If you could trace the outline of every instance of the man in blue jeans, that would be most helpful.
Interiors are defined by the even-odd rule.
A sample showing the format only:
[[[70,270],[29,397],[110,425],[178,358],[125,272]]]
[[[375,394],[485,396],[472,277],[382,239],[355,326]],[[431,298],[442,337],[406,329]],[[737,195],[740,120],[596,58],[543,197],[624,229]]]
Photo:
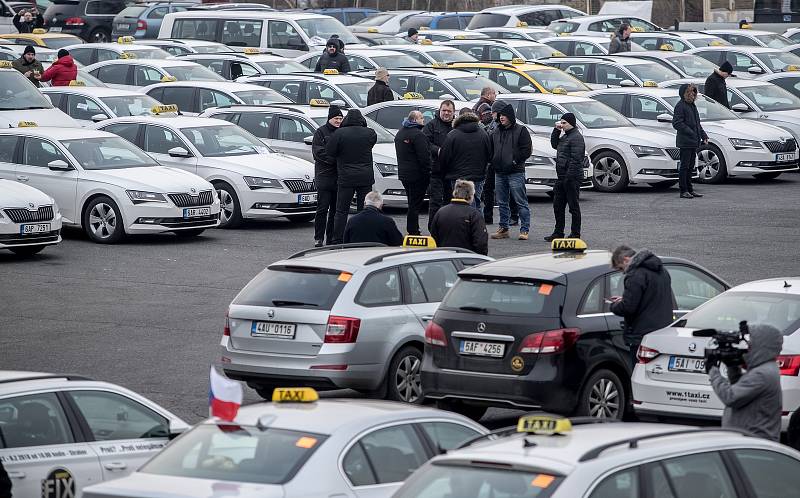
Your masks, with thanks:
[[[499,208],[500,220],[499,227],[495,233],[491,235],[491,239],[504,239],[510,237],[509,228],[510,215],[509,198],[518,206],[520,230],[518,240],[528,240],[531,220],[525,185],[525,161],[532,155],[532,143],[528,130],[523,126],[516,123],[514,109],[509,103],[498,112],[499,125],[490,137],[492,145],[491,166],[495,173],[495,194]]]

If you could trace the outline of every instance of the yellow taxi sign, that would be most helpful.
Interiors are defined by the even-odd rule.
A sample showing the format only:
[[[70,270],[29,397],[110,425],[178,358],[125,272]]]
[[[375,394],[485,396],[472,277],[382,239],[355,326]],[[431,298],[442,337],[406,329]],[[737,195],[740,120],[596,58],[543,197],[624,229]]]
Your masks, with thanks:
[[[525,64],[526,62],[526,60],[522,58],[512,58],[511,63],[516,65]]]
[[[430,27],[426,26],[420,26],[418,29],[418,31],[425,31],[430,29]]]
[[[641,27],[631,27],[631,31],[634,32],[644,32],[644,29]]]
[[[425,97],[421,94],[416,92],[407,92],[403,95],[403,99],[409,100],[422,99]]]
[[[403,242],[403,247],[431,248],[436,248],[437,246],[435,241],[433,237],[429,236],[411,235],[405,235]]]
[[[133,36],[122,36],[118,37],[117,42],[119,44],[131,44],[135,42],[135,37]]]
[[[800,71],[800,66],[796,65],[789,65],[783,70],[789,72]]]
[[[312,107],[328,107],[330,106],[329,102],[325,99],[310,99],[309,104]]]
[[[709,44],[709,46],[723,46],[726,44],[721,40],[712,40]]]
[[[77,80],[70,80],[68,86],[73,87],[75,87],[86,86],[85,82]]]
[[[516,23],[516,27],[521,27],[519,28],[528,27],[528,23],[523,21],[519,21]]]
[[[644,86],[642,87],[658,87],[658,83],[652,80],[645,80],[642,85]]]
[[[753,27],[748,23],[744,23],[740,24],[740,29],[744,29],[745,30],[750,29]]]
[[[323,72],[324,75],[338,75],[339,73],[340,72],[336,69],[331,68],[327,69],[324,69]]]
[[[551,245],[551,249],[554,251],[571,251],[582,252],[588,249],[587,245],[582,239],[576,238],[560,238],[552,240]]]
[[[369,33],[377,33],[379,32],[378,28],[374,27],[369,27],[367,31]]]
[[[43,28],[34,28],[31,33],[35,35],[39,35],[47,33],[47,32],[48,31]]]
[[[448,68],[448,64],[444,62],[433,62],[431,65],[432,68]]]
[[[563,434],[571,431],[572,425],[569,419],[565,418],[560,418],[544,415],[532,415],[520,417],[517,427],[517,432],[535,434],[551,435],[554,434]]]
[[[161,78],[161,82],[173,82],[177,81],[177,78],[173,76],[164,76]]]
[[[551,55],[553,57],[564,57],[566,54],[560,51],[556,50],[557,51],[553,51]]]
[[[559,36],[571,36],[571,33],[565,32],[561,32],[560,34],[559,32]]]
[[[157,115],[167,113],[178,113],[179,109],[178,105],[174,104],[170,104],[168,105],[159,105],[151,107],[150,111],[152,115]]]
[[[659,50],[664,51],[674,51],[674,49],[673,45],[669,44],[662,44],[659,48]]]
[[[118,58],[121,59],[136,59],[137,57],[138,56],[134,53],[130,52],[124,52],[120,54]]]
[[[299,388],[275,388],[272,397],[272,401],[276,403],[309,403],[317,401],[319,398],[317,391],[312,388],[306,387],[301,387]]]
[[[34,127],[38,127],[37,123],[33,121],[19,121],[17,126],[20,128]]]
[[[431,45],[433,44],[432,40],[428,39],[423,39],[419,41],[419,44],[424,45]]]
[[[566,95],[568,92],[562,87],[554,87],[551,92],[552,94],[561,95]]]
[[[11,61],[6,61],[2,60],[1,62],[0,60],[0,68],[12,68],[13,66]]]
[[[461,40],[466,39],[466,36],[464,35],[456,35],[455,34],[454,39],[458,39]]]
[[[247,55],[253,55],[260,54],[260,49],[252,47],[248,47],[244,48],[243,53]]]

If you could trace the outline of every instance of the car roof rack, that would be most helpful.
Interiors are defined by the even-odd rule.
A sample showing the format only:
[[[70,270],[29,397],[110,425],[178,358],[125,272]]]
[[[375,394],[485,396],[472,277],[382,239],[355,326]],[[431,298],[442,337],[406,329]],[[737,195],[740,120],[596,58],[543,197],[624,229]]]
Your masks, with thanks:
[[[709,427],[696,428],[668,431],[628,438],[613,442],[601,445],[583,454],[578,461],[583,462],[595,459],[601,455],[606,450],[618,446],[627,444],[630,449],[638,448],[638,444],[640,441],[687,434],[694,434],[708,432],[725,432],[734,433],[745,436],[754,437],[752,433],[745,430],[733,428]]]
[[[93,381],[94,379],[85,376],[70,374],[64,374],[60,375],[56,374],[45,374],[37,376],[22,377],[0,380],[0,384],[6,384],[18,382],[38,380],[57,379],[62,379],[80,381]]]
[[[380,255],[367,260],[364,264],[366,266],[380,262],[387,258],[392,256],[403,255],[436,250],[443,250],[452,251],[457,253],[476,254],[472,251],[467,249],[456,247],[437,247],[433,248],[422,248],[409,250],[407,249]]]
[[[363,243],[349,243],[329,245],[327,246],[310,248],[290,255],[287,259],[295,259],[314,253],[328,251],[333,251],[346,249],[363,248],[374,248],[387,247],[386,244],[369,242],[365,242]]]
[[[467,440],[455,449],[461,449],[467,447],[488,437],[497,436],[508,436],[519,433],[517,430],[517,425],[513,425],[495,430],[487,434],[479,435]],[[607,423],[621,423],[622,421],[616,419],[600,418],[585,416],[581,417],[577,417],[567,418],[573,426],[578,425],[602,424]],[[542,412],[534,412],[534,414],[540,413]]]

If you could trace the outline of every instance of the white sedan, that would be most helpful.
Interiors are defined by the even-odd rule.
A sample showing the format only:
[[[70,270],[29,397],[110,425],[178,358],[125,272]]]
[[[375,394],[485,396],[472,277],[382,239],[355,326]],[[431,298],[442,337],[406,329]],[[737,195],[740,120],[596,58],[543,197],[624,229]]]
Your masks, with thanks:
[[[0,249],[7,249],[19,255],[27,256],[35,254],[43,250],[46,246],[60,243],[61,215],[55,202],[51,197],[36,189],[13,181],[0,179]],[[0,150],[0,160],[2,160],[6,150]],[[5,145],[1,137],[0,146]]]
[[[40,89],[54,105],[84,126],[89,126],[96,122],[115,117],[148,114],[154,106],[159,106],[160,102],[142,93],[113,88],[80,86],[60,86]]]
[[[219,223],[219,202],[210,183],[195,175],[172,168],[163,167],[141,150],[115,135],[101,131],[72,128],[27,127],[0,130],[3,151],[21,144],[22,153],[18,164],[0,162],[0,177],[24,183],[40,190],[52,197],[60,208],[64,224],[82,227],[92,241],[99,243],[116,243],[127,234],[138,234],[171,232],[183,236],[195,236]]]

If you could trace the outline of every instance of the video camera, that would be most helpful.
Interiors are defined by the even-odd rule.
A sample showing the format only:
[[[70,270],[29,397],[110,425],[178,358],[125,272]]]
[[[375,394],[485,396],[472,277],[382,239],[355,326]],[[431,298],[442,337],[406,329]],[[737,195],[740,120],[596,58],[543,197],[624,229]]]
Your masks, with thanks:
[[[693,337],[710,337],[711,341],[706,346],[704,355],[706,364],[706,370],[721,363],[725,364],[728,370],[728,378],[732,385],[737,382],[741,376],[741,369],[744,364],[744,355],[748,352],[749,346],[744,348],[740,347],[741,342],[746,342],[750,332],[747,321],[740,321],[738,331],[730,330],[703,329],[692,332]]]

